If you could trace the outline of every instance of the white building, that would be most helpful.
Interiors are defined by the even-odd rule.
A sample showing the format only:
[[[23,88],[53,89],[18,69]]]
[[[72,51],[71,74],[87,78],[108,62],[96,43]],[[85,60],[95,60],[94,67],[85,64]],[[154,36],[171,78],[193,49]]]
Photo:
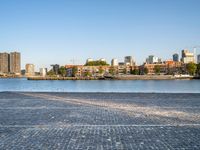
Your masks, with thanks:
[[[106,59],[105,58],[101,58],[100,60],[99,58],[99,61],[106,62]]]
[[[94,60],[92,58],[88,58],[86,61],[86,63],[92,62]]]
[[[195,60],[194,57],[194,53],[192,53],[187,50],[182,50],[182,56],[181,60],[182,62],[187,64],[188,63],[193,62],[194,64]]]
[[[118,60],[116,59],[112,59],[111,62],[111,66],[118,66]]]
[[[47,68],[40,68],[40,76],[41,76],[45,77],[47,74]]]
[[[161,63],[161,59],[157,57],[153,56],[155,55],[151,55],[146,59],[146,63],[149,64]]]

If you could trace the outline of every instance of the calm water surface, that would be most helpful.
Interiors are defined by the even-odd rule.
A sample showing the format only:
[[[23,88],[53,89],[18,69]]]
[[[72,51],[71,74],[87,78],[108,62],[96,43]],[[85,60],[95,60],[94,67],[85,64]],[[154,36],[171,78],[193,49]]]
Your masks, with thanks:
[[[200,93],[200,80],[132,80],[128,81],[120,80],[112,81],[106,80],[99,80],[87,81],[83,80],[77,81],[68,80],[64,81],[52,81],[48,80],[38,81],[28,80],[24,78],[20,79],[0,79],[0,91],[32,91],[36,92],[40,91],[59,92],[164,92],[177,93],[175,92],[184,93],[186,92],[191,93]]]

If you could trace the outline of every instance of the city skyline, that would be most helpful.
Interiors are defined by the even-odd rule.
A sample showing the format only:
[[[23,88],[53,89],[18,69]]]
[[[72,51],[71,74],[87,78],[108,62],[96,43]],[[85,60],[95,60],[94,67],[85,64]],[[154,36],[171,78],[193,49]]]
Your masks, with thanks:
[[[128,60],[130,64],[139,65],[139,66],[145,63],[150,64],[154,61],[157,62],[163,62],[171,60],[175,61],[179,61],[183,62],[185,61],[181,59],[186,56],[183,56],[183,51],[186,51],[189,55],[192,54],[193,60],[189,59],[187,63],[189,62],[193,62],[198,64],[199,62],[199,57],[200,53],[196,52],[196,47],[195,50],[191,51],[187,49],[184,49],[180,51],[182,52],[178,52],[171,54],[171,58],[163,59],[160,57],[158,57],[153,54],[148,55],[144,60],[143,62],[139,64],[133,56],[124,55],[119,58],[115,58],[113,57],[109,60],[104,58],[100,58],[92,59],[95,57],[92,57],[88,58],[81,63],[78,63],[78,64],[74,62],[73,61],[69,63],[61,64],[53,62],[47,62],[51,65],[45,67],[40,65],[36,66],[33,63],[25,62],[25,65],[23,66],[21,66],[21,62],[22,60],[20,56],[20,66],[21,70],[26,70],[28,64],[29,65],[34,65],[34,68],[36,68],[36,70],[40,70],[42,68],[46,68],[51,69],[52,65],[53,64],[57,64],[61,66],[70,65],[83,65],[87,63],[89,61],[96,61],[94,60],[104,61],[108,63],[110,65],[112,65],[113,61],[114,60],[115,60],[119,63],[125,62]],[[21,52],[16,52],[0,51],[0,54],[6,54],[11,55],[8,53],[19,53],[21,56]],[[178,58],[174,59],[174,55],[177,55]],[[151,59],[150,63],[149,60],[149,59]],[[180,55],[180,59],[179,57]]]
[[[103,1],[76,1],[76,2],[60,0],[55,2],[51,0],[41,1],[38,0],[30,2],[23,0],[15,0],[11,1],[2,1],[0,7],[0,15],[1,21],[0,30],[1,34],[0,39],[0,51],[20,51],[22,55],[22,69],[28,63],[34,63],[37,69],[41,67],[49,67],[52,61],[59,64],[69,64],[74,62],[77,64],[83,64],[87,58],[93,57],[95,59],[103,58],[110,60],[117,57],[122,62],[124,55],[133,56],[138,64],[142,64],[148,55],[160,56],[163,60],[171,58],[173,53],[178,53],[180,57],[180,51],[185,48],[193,51],[193,47],[197,47],[197,55],[200,52],[199,47],[200,31],[199,27],[200,23],[199,18],[199,7],[200,1],[196,0],[186,1],[176,1],[170,0],[161,2],[157,0],[149,1],[127,1],[123,3],[117,0]]]

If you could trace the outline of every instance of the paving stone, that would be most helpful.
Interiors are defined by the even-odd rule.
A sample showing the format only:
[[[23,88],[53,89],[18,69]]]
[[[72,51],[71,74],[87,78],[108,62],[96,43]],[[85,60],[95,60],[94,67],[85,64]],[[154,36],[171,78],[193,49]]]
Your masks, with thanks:
[[[195,94],[143,93],[39,93],[5,92],[0,92],[0,149],[35,149],[69,149],[88,150],[93,149],[97,150],[112,149],[170,149],[200,149],[200,94]]]

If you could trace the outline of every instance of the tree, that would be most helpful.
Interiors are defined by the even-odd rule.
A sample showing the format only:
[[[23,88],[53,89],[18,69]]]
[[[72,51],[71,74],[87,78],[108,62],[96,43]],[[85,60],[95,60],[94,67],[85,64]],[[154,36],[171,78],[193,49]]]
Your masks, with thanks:
[[[123,74],[126,74],[127,72],[127,70],[125,68],[123,71]]]
[[[66,68],[63,66],[62,65],[59,69],[59,74],[64,77],[65,75],[66,77]]]
[[[87,66],[109,66],[109,64],[108,64],[104,61],[92,61],[88,62],[84,65]]]
[[[186,69],[189,74],[191,75],[195,75],[195,73],[197,69],[197,65],[196,64],[191,62],[192,63],[188,63],[186,66]]]
[[[161,66],[157,65],[155,67],[154,65],[154,70],[156,74],[160,74],[160,67]]]
[[[102,67],[100,67],[99,70],[99,74],[101,74],[102,75],[104,71]]]
[[[109,69],[109,73],[112,75],[116,74],[115,73],[115,69],[116,68],[112,67]]]
[[[87,70],[84,74],[85,77],[91,77],[93,75],[88,71]]]
[[[148,74],[149,71],[148,68],[145,67],[144,70],[144,74]]]
[[[137,69],[133,69],[135,70],[131,70],[131,74],[135,75],[139,75],[139,70]]]
[[[197,63],[197,68],[196,72],[199,77],[200,75],[200,62],[198,65]]]
[[[72,69],[72,76],[75,77],[76,77],[77,71],[78,73],[78,69],[75,65]]]
[[[51,70],[47,72],[47,75],[50,76],[55,76],[55,72],[51,69]]]

